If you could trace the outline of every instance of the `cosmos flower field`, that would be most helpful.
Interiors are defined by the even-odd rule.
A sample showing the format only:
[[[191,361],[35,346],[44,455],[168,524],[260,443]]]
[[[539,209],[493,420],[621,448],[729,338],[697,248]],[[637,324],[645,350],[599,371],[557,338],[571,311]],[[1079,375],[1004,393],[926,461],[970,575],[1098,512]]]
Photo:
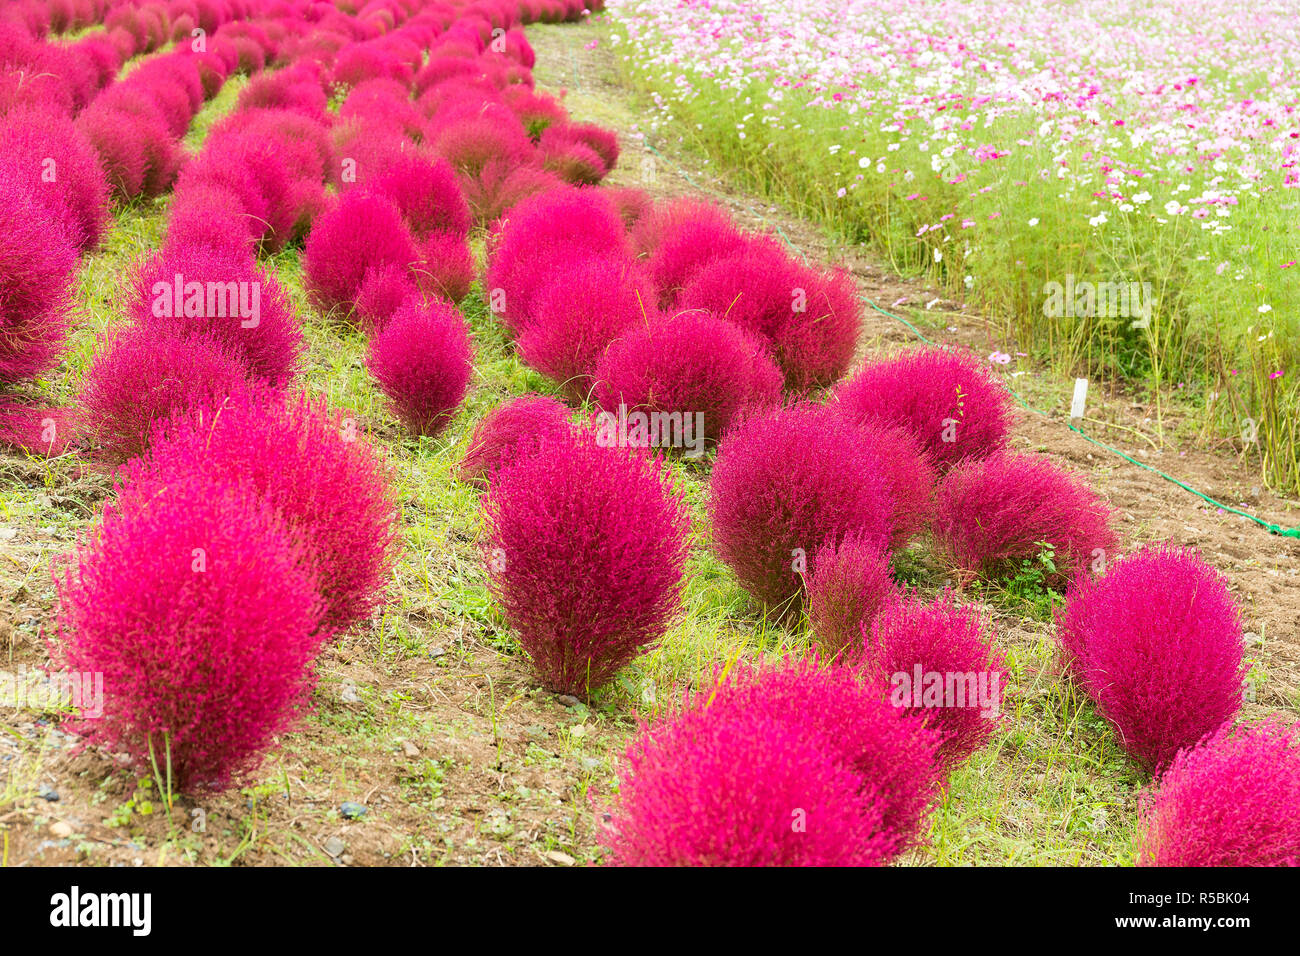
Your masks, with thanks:
[[[1300,166],[1295,5],[1149,4],[1121,15],[1097,0],[1026,8],[989,3],[462,0],[19,0],[0,11],[0,583],[6,603],[0,618],[0,860],[25,865],[384,865],[827,866],[1084,864],[1152,866],[1300,866],[1300,638],[1294,633],[1300,532],[1128,468],[1142,463],[1031,407],[1018,392],[1084,374],[1161,417],[1165,401],[1222,439],[1166,446],[1208,473],[1273,487],[1256,498],[1276,523],[1295,519]],[[922,326],[938,339],[981,309],[994,352],[957,337],[899,344],[878,316],[938,287],[952,300]],[[906,294],[878,305],[842,251],[851,244]],[[671,188],[645,172],[659,160],[684,171]],[[1106,423],[1156,446],[1155,438],[1120,416]],[[808,256],[788,235],[832,237]],[[707,188],[679,163],[707,165]]]
[[[664,130],[683,134],[766,193],[790,200],[846,236],[883,246],[897,267],[929,277],[952,295],[974,303],[1038,356],[1159,390],[1192,386],[1204,416],[1228,435],[1260,435],[1259,467],[1270,483],[1300,490],[1297,360],[1300,354],[1300,102],[1296,69],[1300,56],[1294,3],[1163,2],[1006,4],[992,0],[678,3],[673,0],[617,0],[612,5],[626,70],[648,93]],[[1046,315],[1043,286],[1071,276],[1080,281],[1149,282],[1155,302],[1152,314],[1136,326],[1129,315]]]

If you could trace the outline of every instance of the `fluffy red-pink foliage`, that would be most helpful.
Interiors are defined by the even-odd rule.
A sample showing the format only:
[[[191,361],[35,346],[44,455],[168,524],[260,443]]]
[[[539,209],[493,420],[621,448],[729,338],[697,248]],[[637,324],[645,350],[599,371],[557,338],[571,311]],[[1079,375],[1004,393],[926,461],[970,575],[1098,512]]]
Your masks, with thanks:
[[[675,300],[681,309],[701,309],[724,317],[747,330],[765,337],[772,345],[774,356],[785,375],[788,388],[798,392],[829,385],[839,379],[851,364],[860,328],[860,308],[851,276],[839,271],[820,273],[792,259],[770,239],[755,236],[742,252],[718,257],[698,267]]]
[[[433,232],[420,245],[421,259],[415,269],[416,278],[421,287],[454,303],[460,302],[469,292],[476,275],[476,267],[471,250],[463,235],[449,232]]]
[[[574,442],[575,430],[569,420],[569,408],[553,397],[528,394],[500,404],[485,416],[476,426],[467,449],[456,470],[460,480],[487,485],[498,470],[531,455],[545,452],[552,445]]]
[[[633,187],[609,187],[606,192],[628,229],[633,229],[643,216],[648,215],[653,208],[653,201],[647,192]]]
[[[1137,865],[1142,866],[1182,867],[1193,866],[1300,866],[1300,724],[1273,717],[1256,724],[1222,728],[1196,747],[1180,751],[1163,774],[1157,786],[1140,797],[1141,832]]]
[[[0,393],[0,446],[36,456],[57,457],[65,452],[74,438],[74,431],[72,410],[64,407],[54,407],[28,402]]]
[[[590,441],[552,444],[544,454],[527,456],[495,473],[484,505],[488,524],[484,554],[491,571],[490,587],[542,684],[554,692],[585,695],[607,683],[618,669],[660,638],[679,606],[684,565],[688,550],[689,514],[683,495],[661,463],[635,452],[603,448]]]
[[[631,241],[635,254],[648,256],[651,274],[659,291],[661,307],[668,308],[674,306],[682,289],[702,267],[715,260],[744,251],[751,243],[732,222],[729,215],[715,204],[694,199],[680,199],[656,207],[648,214],[641,217],[631,232]]]
[[[564,187],[530,197],[513,209],[492,243],[485,287],[491,293],[500,288],[505,296],[505,310],[501,318],[508,328],[517,333],[524,331],[533,318],[534,299],[546,285],[557,283],[575,262],[598,258],[622,262],[627,260],[626,232],[616,210],[600,190]],[[644,301],[647,309],[654,303],[650,298]]]
[[[942,472],[966,458],[984,458],[1006,446],[1012,421],[1011,397],[1005,386],[970,353],[945,348],[923,347],[869,363],[836,390],[835,398],[847,415],[858,421],[876,420],[907,427],[915,433]]]
[[[266,251],[278,251],[289,241],[300,213],[299,205],[300,193],[295,189],[296,181],[286,164],[284,150],[260,132],[239,133],[225,130],[221,135],[210,139],[197,159],[181,174],[176,185],[177,192],[182,193],[193,183],[201,181],[239,191],[243,206],[241,210],[254,236]]]
[[[960,575],[995,580],[1014,575],[1025,561],[1035,560],[1046,545],[1051,545],[1056,571],[1045,576],[1047,586],[1064,586],[1077,571],[1103,566],[1107,556],[1118,551],[1118,538],[1110,526],[1111,509],[1081,478],[1038,456],[1001,453],[984,458],[963,461],[947,473],[937,487],[931,529],[934,554]]]
[[[601,836],[613,863],[625,865],[881,865],[920,841],[925,817],[940,788],[936,764],[937,735],[892,709],[874,687],[865,684],[849,669],[787,660],[779,666],[756,669],[743,665],[686,701],[681,712],[643,731],[629,748],[617,803]]]
[[[150,198],[166,193],[180,169],[183,155],[169,129],[165,118],[155,102],[134,85],[121,84],[120,93],[110,98],[107,94],[98,98],[76,118],[76,125],[96,151],[111,186],[120,197],[130,200],[139,196]]]
[[[620,774],[619,799],[601,833],[609,864],[621,866],[879,866],[888,860],[890,847],[876,794],[851,767],[835,756],[827,741],[788,719],[733,709],[722,712],[698,703],[692,710],[643,729],[627,750]]]
[[[581,403],[591,391],[597,362],[610,343],[631,326],[649,321],[654,315],[654,293],[638,267],[629,260],[613,258],[587,258],[569,262],[554,270],[551,279],[539,287],[530,309],[532,317],[517,339],[516,348],[523,361],[558,384],[567,396]]]
[[[64,572],[55,576],[59,595],[58,634],[52,654],[66,672],[103,675],[103,715],[83,714],[74,725],[89,741],[130,756],[135,771],[147,775],[170,760],[169,774],[179,790],[222,789],[255,767],[276,736],[291,729],[298,714],[308,706],[318,642],[313,634],[320,612],[309,551],[292,537],[277,513],[235,472],[215,478],[174,482],[164,495],[108,504],[95,534],[87,536]]]
[[[97,154],[71,120],[42,113],[23,111],[9,114],[0,123],[0,165],[7,167],[19,182],[27,185],[30,197],[49,211],[52,217],[65,226],[68,238],[79,250],[89,250],[97,246],[107,225],[109,187]]]
[[[807,579],[807,609],[815,646],[826,658],[858,659],[861,649],[863,627],[870,627],[886,603],[898,593],[887,553],[879,545],[856,534],[849,534],[837,543],[828,543],[817,550],[811,561],[811,573]]]
[[[876,680],[896,708],[922,720],[941,735],[938,758],[946,772],[987,744],[999,726],[1006,679],[1005,659],[993,644],[991,632],[975,606],[958,606],[951,592],[945,592],[932,602],[894,596],[880,609],[873,622],[864,625],[861,665],[865,673]],[[919,690],[916,685],[917,668],[922,676]]]
[[[253,253],[255,238],[250,233],[249,219],[242,211],[240,196],[221,184],[199,181],[174,194],[169,210],[164,250],[169,252],[187,248],[204,248],[212,250],[221,255],[247,257]]]
[[[437,125],[431,130],[430,139],[434,150],[443,157],[462,175],[477,175],[490,161],[502,159],[514,166],[530,162],[534,153],[534,148],[520,120],[503,105],[493,109],[481,109],[470,115]]]
[[[44,207],[34,202],[26,185],[8,170],[0,168],[0,208],[6,209],[6,227],[0,230],[0,385],[33,377],[53,367],[59,360],[68,329],[72,288],[77,260],[77,250],[59,222]]]
[[[801,574],[809,555],[849,534],[859,534],[867,544],[884,548],[891,533],[892,498],[875,465],[870,445],[851,425],[821,406],[804,403],[755,414],[733,425],[721,443],[709,485],[714,546],[720,558],[732,568],[743,587],[780,617],[799,613],[805,596]]]
[[[303,541],[313,554],[317,583],[324,605],[319,631],[323,639],[368,618],[386,599],[385,591],[397,553],[397,506],[391,484],[391,470],[379,453],[359,434],[356,420],[305,394],[285,394],[261,388],[227,402],[216,412],[162,429],[151,445],[149,456],[127,465],[127,487],[118,494],[153,495],[184,476],[196,475],[204,482],[219,483],[223,474],[243,475],[260,496],[282,515],[294,537]]]
[[[387,199],[357,190],[346,192],[336,207],[318,217],[307,239],[303,257],[305,286],[319,309],[351,308],[367,271],[390,266],[409,270],[419,259],[419,252],[397,206]]]
[[[1245,674],[1243,637],[1238,608],[1221,575],[1194,551],[1164,546],[1148,546],[1113,563],[1101,579],[1081,572],[1071,585],[1065,605],[1056,612],[1057,636],[1067,668],[1115,730],[1124,749],[1147,768],[1159,772],[1183,747],[1190,747],[1231,720],[1241,707]]]
[[[449,233],[463,237],[468,233],[471,223],[470,213],[451,166],[444,160],[409,149],[386,151],[382,158],[382,166],[377,170],[358,168],[358,184],[372,192],[386,197],[397,206],[414,237],[420,241],[435,233]]]
[[[446,427],[464,400],[473,367],[473,352],[465,322],[454,306],[435,299],[427,303],[413,297],[401,305],[369,343],[368,369],[392,404],[398,416],[409,430],[417,435],[436,436]]]
[[[538,93],[521,86],[514,86],[502,92],[502,99],[516,114],[524,125],[531,139],[536,142],[547,128],[567,121],[567,112],[559,102],[546,94]]]
[[[390,264],[367,270],[356,295],[355,312],[363,329],[369,334],[374,334],[383,328],[393,314],[410,297],[419,297],[420,292],[410,269]]]
[[[353,120],[368,126],[388,130],[415,141],[424,138],[425,120],[415,103],[410,100],[409,91],[403,86],[391,80],[369,80],[354,88],[339,111],[339,118],[344,121]]]
[[[169,246],[140,264],[132,278],[126,310],[138,323],[151,330],[170,330],[184,337],[202,336],[218,342],[241,360],[251,377],[276,385],[284,385],[294,376],[304,346],[301,328],[288,295],[275,278],[248,255],[200,246]],[[182,296],[175,295],[175,276],[182,276]]]
[[[553,173],[566,183],[581,185],[595,185],[603,179],[607,171],[596,152],[584,144],[570,142],[548,147],[543,157],[543,169]]]
[[[250,80],[240,93],[235,111],[240,114],[251,110],[264,108],[290,110],[318,120],[325,119],[328,101],[320,81],[319,72],[315,67],[302,63],[286,69],[262,74]]]
[[[120,463],[144,453],[159,427],[176,417],[200,415],[220,406],[228,397],[246,392],[250,388],[243,363],[228,347],[202,336],[183,336],[175,330],[130,326],[99,343],[78,393],[78,429],[97,448],[99,456],[111,463]]]
[[[652,316],[649,322],[636,322],[608,346],[596,365],[594,399],[601,408],[614,414],[622,404],[630,411],[680,413],[686,416],[702,415],[703,434],[694,435],[696,441],[717,443],[739,411],[780,404],[782,378],[763,342],[729,322],[706,313],[688,312],[669,317]]]
[[[896,551],[904,549],[932,519],[934,510],[934,494],[938,476],[937,471],[927,452],[912,432],[904,428],[873,421],[857,425],[872,447],[879,474],[886,483],[894,502],[890,549]],[[831,405],[832,412],[838,407]]]
[[[461,187],[475,222],[481,225],[493,225],[515,207],[530,197],[557,189],[564,184],[558,176],[534,166],[515,166],[503,160],[492,160],[474,177],[461,177]]]

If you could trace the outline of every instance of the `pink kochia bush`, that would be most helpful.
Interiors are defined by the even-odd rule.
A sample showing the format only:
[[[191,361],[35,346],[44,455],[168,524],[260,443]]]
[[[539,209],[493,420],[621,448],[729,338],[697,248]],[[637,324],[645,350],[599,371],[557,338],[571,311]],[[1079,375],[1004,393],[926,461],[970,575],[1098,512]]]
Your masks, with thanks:
[[[61,223],[45,208],[34,202],[23,183],[0,167],[0,206],[6,210],[6,225],[0,232],[0,386],[36,376],[58,363],[68,329],[72,286],[77,260],[76,248]]]
[[[173,483],[165,494],[106,505],[102,522],[56,579],[59,597],[58,629],[51,656],[67,672],[103,675],[103,714],[83,712],[74,725],[93,743],[130,756],[135,771],[146,775],[170,763],[170,775],[180,790],[221,789],[255,766],[276,736],[292,728],[314,685],[315,629],[321,612],[309,550],[294,538],[274,510],[236,471]]]
[[[837,544],[826,544],[816,551],[812,561],[812,573],[808,580],[807,607],[815,644],[819,651],[828,658],[856,659],[860,655],[863,627],[869,628],[879,612],[898,592],[887,554],[878,544],[855,535],[848,535]]]
[[[836,390],[836,399],[844,412],[855,421],[879,421],[908,428],[916,435],[941,471],[966,458],[982,458],[1006,446],[1012,420],[1010,392],[971,354],[948,349],[927,347],[911,350],[892,358],[870,362]]]
[[[306,395],[288,395],[262,387],[245,397],[228,401],[216,413],[185,420],[154,439],[149,456],[129,464],[118,496],[123,499],[161,494],[174,483],[193,475],[215,484],[228,474],[241,474],[284,519],[292,535],[311,550],[324,609],[319,634],[324,640],[367,618],[384,601],[386,584],[397,555],[396,508],[388,465],[358,431],[355,420]]]
[[[569,409],[562,402],[547,396],[528,394],[500,404],[481,420],[475,429],[468,447],[457,468],[457,473],[461,480],[487,484],[496,471],[525,457],[544,452],[553,445],[572,443],[575,439],[575,430],[569,420]]]
[[[753,237],[741,252],[720,256],[699,267],[675,300],[679,309],[701,309],[726,318],[769,342],[776,361],[785,375],[787,387],[796,392],[832,385],[850,368],[860,328],[860,307],[851,275],[842,271],[820,273],[790,258],[774,241],[765,237]]]
[[[304,282],[314,304],[321,310],[351,309],[369,270],[391,267],[401,270],[410,270],[420,258],[414,239],[402,218],[399,208],[389,199],[360,190],[352,190],[345,194],[334,209],[318,217],[306,242],[303,258]]]
[[[880,473],[894,500],[890,549],[896,551],[904,549],[933,519],[937,471],[929,455],[914,434],[902,427],[871,421],[857,426],[873,449]]]
[[[1056,616],[1057,636],[1066,666],[1116,731],[1124,748],[1146,768],[1159,771],[1184,747],[1190,747],[1231,720],[1241,708],[1245,673],[1243,639],[1238,609],[1221,576],[1194,551],[1152,545],[1116,561],[1099,580],[1080,572]]]
[[[1257,724],[1222,729],[1193,748],[1178,753],[1153,791],[1146,792],[1140,800],[1142,838],[1137,863],[1141,866],[1300,866],[1300,723],[1289,723],[1274,717]]]
[[[978,610],[972,606],[958,607],[951,592],[946,592],[929,604],[915,598],[892,597],[869,625],[863,626],[862,671],[877,681],[895,707],[922,720],[940,734],[939,758],[947,772],[985,745],[998,728],[1005,682],[1005,659],[994,646]]]
[[[589,439],[550,446],[544,454],[528,456],[495,473],[484,505],[489,527],[484,554],[491,573],[491,588],[544,686],[556,692],[585,695],[607,683],[617,670],[660,637],[679,606],[682,575],[688,548],[689,516],[681,493],[659,462],[625,450],[601,448]]]
[[[532,305],[532,319],[519,335],[516,345],[521,359],[556,383],[568,397],[577,402],[585,401],[592,390],[597,363],[609,344],[630,327],[648,322],[654,308],[652,288],[637,266],[628,259],[592,258],[565,264],[568,268],[556,269],[551,280],[540,286]]]
[[[203,246],[169,247],[140,263],[132,280],[126,310],[141,326],[156,331],[166,330],[185,338],[200,336],[216,341],[241,360],[251,377],[278,386],[287,384],[297,370],[297,362],[304,348],[302,330],[288,295],[272,275],[255,263],[250,254]]]
[[[1115,552],[1119,541],[1110,526],[1110,507],[1080,479],[1043,458],[1004,453],[964,462],[952,469],[938,485],[931,528],[935,554],[957,573],[995,580],[1015,574],[1025,560],[1033,561],[1047,545],[1051,547],[1056,571],[1047,573],[1046,584],[1063,587],[1079,569],[1103,570],[1108,556]]]
[[[675,305],[683,288],[699,270],[712,261],[743,252],[749,247],[749,241],[732,222],[728,214],[715,204],[689,199],[680,199],[657,207],[639,218],[631,234],[633,250],[638,255],[647,256],[651,275],[659,291],[661,307],[669,308]]]
[[[758,413],[733,426],[721,444],[710,482],[710,509],[715,549],[750,593],[781,617],[799,612],[804,593],[802,576],[809,560],[825,544],[837,544],[845,535],[858,534],[867,545],[883,548],[890,538],[893,502],[870,448],[855,427],[821,406],[803,403],[782,409]]]
[[[881,865],[918,842],[927,811],[939,788],[936,760],[937,735],[901,715],[849,669],[819,667],[816,662],[784,662],[781,666],[755,670],[745,666],[685,702],[682,712],[642,731],[628,750],[617,802],[601,837],[616,865],[778,866],[785,865]]]
[[[425,304],[414,296],[397,309],[383,328],[370,341],[367,367],[393,405],[398,415],[409,430],[418,435],[436,436],[446,427],[464,399],[472,370],[472,348],[465,322],[454,306],[436,300]]]
[[[143,453],[159,428],[174,418],[197,416],[220,407],[227,398],[245,393],[251,387],[244,366],[233,352],[216,341],[202,336],[182,337],[174,331],[156,331],[140,326],[130,326],[100,341],[78,392],[78,429],[96,447],[98,456],[117,465]]]
[[[661,412],[682,414],[684,421],[698,414],[704,431],[693,439],[717,443],[738,412],[749,408],[772,406],[780,403],[782,378],[762,341],[725,320],[703,313],[685,313],[633,325],[606,348],[595,369],[595,402],[606,412],[617,413],[620,405],[649,414]]]

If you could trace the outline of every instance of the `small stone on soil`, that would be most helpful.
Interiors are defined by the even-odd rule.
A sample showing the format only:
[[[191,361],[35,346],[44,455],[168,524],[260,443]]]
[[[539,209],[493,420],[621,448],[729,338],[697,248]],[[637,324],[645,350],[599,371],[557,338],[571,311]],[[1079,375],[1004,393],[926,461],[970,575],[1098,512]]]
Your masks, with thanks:
[[[580,705],[582,701],[571,695],[561,695],[557,697],[559,703],[566,707],[572,708]]]
[[[41,784],[38,790],[38,796],[43,799],[50,802],[59,802],[60,796],[55,789],[46,784]]]
[[[340,839],[336,837],[332,837],[325,841],[324,850],[331,858],[338,858],[343,854],[346,848],[346,844]]]
[[[363,817],[367,814],[368,810],[365,806],[355,802],[348,801],[341,804],[339,810],[343,817],[347,819],[359,819]]]

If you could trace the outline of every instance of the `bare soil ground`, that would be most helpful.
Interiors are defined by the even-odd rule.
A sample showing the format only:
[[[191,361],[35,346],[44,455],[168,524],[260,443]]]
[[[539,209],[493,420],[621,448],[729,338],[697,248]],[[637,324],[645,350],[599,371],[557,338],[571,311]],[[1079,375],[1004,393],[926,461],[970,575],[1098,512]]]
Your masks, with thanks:
[[[83,750],[58,730],[58,710],[0,698],[0,861],[7,865],[437,865],[570,865],[596,859],[597,798],[613,790],[617,762],[650,686],[634,681],[590,705],[540,692],[486,595],[474,543],[478,530],[476,495],[448,474],[477,418],[507,392],[540,386],[479,323],[473,330],[494,363],[451,433],[435,443],[403,440],[360,369],[361,338],[308,317],[310,386],[355,409],[398,466],[407,549],[388,609],[324,654],[313,715],[270,756],[253,783],[220,795],[180,799],[168,814],[155,783],[124,770],[111,755]],[[1127,861],[1136,788],[1144,783],[1056,673],[1048,624],[995,608],[1000,637],[1014,658],[1007,734],[957,776],[936,816],[931,847],[913,855],[914,863],[1101,863]],[[1023,415],[1013,441],[1078,470],[1119,510],[1126,544],[1164,539],[1197,547],[1225,573],[1244,607],[1258,694],[1245,713],[1300,712],[1300,541],[1275,537],[1088,443],[1063,425],[1070,384],[1028,369],[1012,383],[1030,403],[1057,418]],[[889,311],[919,308],[932,339],[1015,351],[956,303],[935,303],[927,289],[891,275],[868,250],[835,248],[817,228],[760,198],[732,189],[698,155],[663,140],[646,150],[635,104],[623,87],[600,24],[530,28],[539,88],[565,92],[571,114],[615,128],[625,151],[610,183],[644,188],[657,198],[706,191],[752,228],[780,229],[809,259],[840,258],[856,272],[863,293]],[[73,457],[51,463],[0,454],[0,675],[37,683],[55,606],[49,566],[92,521],[112,483]],[[1264,491],[1248,464],[1182,440],[1150,448],[1152,409],[1113,391],[1088,413],[1111,424],[1097,436],[1219,498],[1289,527],[1300,523],[1300,508]],[[88,329],[114,323],[112,263],[152,244],[163,210],[148,209],[122,216],[104,264],[88,271],[106,284],[86,291]],[[664,686],[693,656],[706,665],[711,646],[683,647],[695,632],[688,628],[632,676],[654,675]],[[893,348],[915,339],[904,325],[868,309],[864,351]],[[743,615],[716,630],[733,636],[750,629]],[[1190,435],[1174,416],[1165,422],[1169,435]],[[343,814],[344,801],[367,808],[358,820]]]

